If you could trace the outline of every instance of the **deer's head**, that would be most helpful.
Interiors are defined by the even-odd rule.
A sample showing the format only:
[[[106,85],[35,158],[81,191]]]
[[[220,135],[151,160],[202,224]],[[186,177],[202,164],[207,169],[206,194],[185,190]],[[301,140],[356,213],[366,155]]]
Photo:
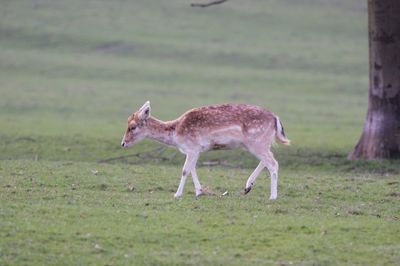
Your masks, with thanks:
[[[148,100],[139,110],[135,112],[130,116],[128,118],[128,125],[125,133],[122,140],[121,145],[123,147],[128,147],[146,137],[147,131],[147,120],[150,115],[150,103]]]

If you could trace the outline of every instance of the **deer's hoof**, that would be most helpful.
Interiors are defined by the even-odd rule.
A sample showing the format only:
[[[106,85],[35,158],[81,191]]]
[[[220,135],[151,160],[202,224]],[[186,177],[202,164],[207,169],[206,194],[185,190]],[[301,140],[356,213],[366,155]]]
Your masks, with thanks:
[[[244,193],[245,195],[249,193],[251,191],[252,187],[251,186],[246,188],[245,187]]]

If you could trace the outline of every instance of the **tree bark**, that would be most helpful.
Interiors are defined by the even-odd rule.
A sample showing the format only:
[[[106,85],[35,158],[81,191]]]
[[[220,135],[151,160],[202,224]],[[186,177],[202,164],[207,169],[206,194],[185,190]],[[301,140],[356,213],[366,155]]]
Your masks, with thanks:
[[[362,135],[358,143],[348,157],[350,159],[375,159],[396,158],[400,157],[400,0],[368,0],[369,34],[369,102],[367,115]]]

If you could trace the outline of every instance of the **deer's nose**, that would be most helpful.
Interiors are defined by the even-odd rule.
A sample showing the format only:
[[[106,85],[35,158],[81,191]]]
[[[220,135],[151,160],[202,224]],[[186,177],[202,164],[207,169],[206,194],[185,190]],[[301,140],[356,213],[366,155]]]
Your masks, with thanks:
[[[122,148],[123,147],[125,147],[125,142],[123,140],[121,143]]]

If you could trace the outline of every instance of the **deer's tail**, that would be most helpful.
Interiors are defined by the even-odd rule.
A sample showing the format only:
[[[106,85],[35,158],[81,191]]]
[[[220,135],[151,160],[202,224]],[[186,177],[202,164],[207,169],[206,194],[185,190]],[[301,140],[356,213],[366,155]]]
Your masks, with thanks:
[[[275,118],[276,134],[276,139],[280,141],[282,143],[286,145],[290,145],[290,141],[285,135],[284,129],[282,124],[279,119],[280,118],[276,116]]]

